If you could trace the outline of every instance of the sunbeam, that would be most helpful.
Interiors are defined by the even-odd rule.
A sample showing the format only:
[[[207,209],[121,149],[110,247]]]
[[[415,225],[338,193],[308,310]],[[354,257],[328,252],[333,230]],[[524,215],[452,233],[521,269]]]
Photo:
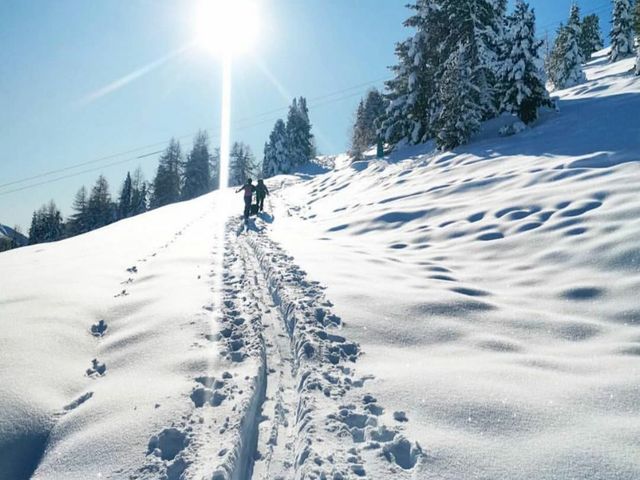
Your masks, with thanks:
[[[185,52],[190,46],[185,46],[171,52],[160,58],[147,64],[95,91],[85,96],[77,102],[78,106],[83,107],[88,105],[120,89],[155,70],[165,64],[169,61]]]
[[[261,58],[256,55],[252,55],[252,59],[254,62],[277,90],[285,101],[289,102],[294,96],[288,91],[271,71]]]
[[[221,117],[220,142],[220,189],[224,189],[228,186],[229,178],[230,133],[231,121],[231,71],[232,67],[231,54],[228,52],[224,54],[222,61],[222,94]]]

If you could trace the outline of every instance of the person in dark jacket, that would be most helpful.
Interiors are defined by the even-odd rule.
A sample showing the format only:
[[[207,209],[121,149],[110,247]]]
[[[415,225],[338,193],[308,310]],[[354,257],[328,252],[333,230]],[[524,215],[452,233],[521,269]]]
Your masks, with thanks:
[[[270,194],[267,188],[262,179],[259,179],[256,186],[256,198],[258,207],[258,211],[263,211],[264,207],[264,201],[266,196]]]
[[[244,216],[245,220],[249,220],[250,211],[252,202],[253,192],[256,191],[256,187],[252,183],[252,179],[248,178],[246,183],[237,190],[236,189],[236,193],[243,191],[244,193],[243,198],[244,196]]]

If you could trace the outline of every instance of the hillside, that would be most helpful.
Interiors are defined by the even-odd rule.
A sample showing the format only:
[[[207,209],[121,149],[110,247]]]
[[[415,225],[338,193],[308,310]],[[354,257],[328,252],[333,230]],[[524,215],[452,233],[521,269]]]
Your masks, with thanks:
[[[355,478],[524,480],[640,478],[640,385],[640,307],[636,298],[640,283],[640,198],[640,78],[628,75],[633,59],[607,65],[603,51],[587,68],[589,83],[558,93],[560,112],[546,112],[534,127],[510,138],[497,135],[505,118],[489,123],[472,143],[453,152],[436,152],[430,144],[395,151],[389,158],[351,163],[346,156],[322,159],[323,168],[271,179],[267,211],[244,228],[240,219],[241,199],[228,190],[159,209],[75,238],[0,254],[0,479],[194,479]]]

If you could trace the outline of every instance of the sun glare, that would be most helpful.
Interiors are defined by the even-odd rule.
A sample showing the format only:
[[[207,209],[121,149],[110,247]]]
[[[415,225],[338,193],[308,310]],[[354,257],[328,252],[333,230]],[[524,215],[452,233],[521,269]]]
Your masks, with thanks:
[[[196,39],[199,44],[210,51],[221,54],[236,54],[249,51],[255,43],[259,28],[259,13],[257,3],[251,0],[200,0],[196,13]]]

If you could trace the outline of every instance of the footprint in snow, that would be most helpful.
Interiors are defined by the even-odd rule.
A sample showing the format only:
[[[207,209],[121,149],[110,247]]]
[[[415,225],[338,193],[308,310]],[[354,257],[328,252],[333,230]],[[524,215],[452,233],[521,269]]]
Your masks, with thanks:
[[[106,363],[101,363],[96,359],[92,359],[92,366],[86,370],[86,374],[88,377],[95,378],[103,376],[106,374]]]
[[[209,376],[200,376],[195,379],[200,385],[193,390],[190,397],[196,408],[201,408],[206,405],[210,405],[214,407],[221,405],[224,400],[230,396],[233,398],[233,394],[237,387],[227,381],[233,377],[229,372],[224,372],[221,379]]]
[[[100,320],[100,321],[92,325],[90,329],[92,335],[96,337],[102,337],[105,333],[108,327],[108,326],[104,320]]]
[[[64,406],[63,409],[66,412],[73,410],[77,408],[88,400],[93,397],[93,392],[90,391],[82,395],[69,404]]]

